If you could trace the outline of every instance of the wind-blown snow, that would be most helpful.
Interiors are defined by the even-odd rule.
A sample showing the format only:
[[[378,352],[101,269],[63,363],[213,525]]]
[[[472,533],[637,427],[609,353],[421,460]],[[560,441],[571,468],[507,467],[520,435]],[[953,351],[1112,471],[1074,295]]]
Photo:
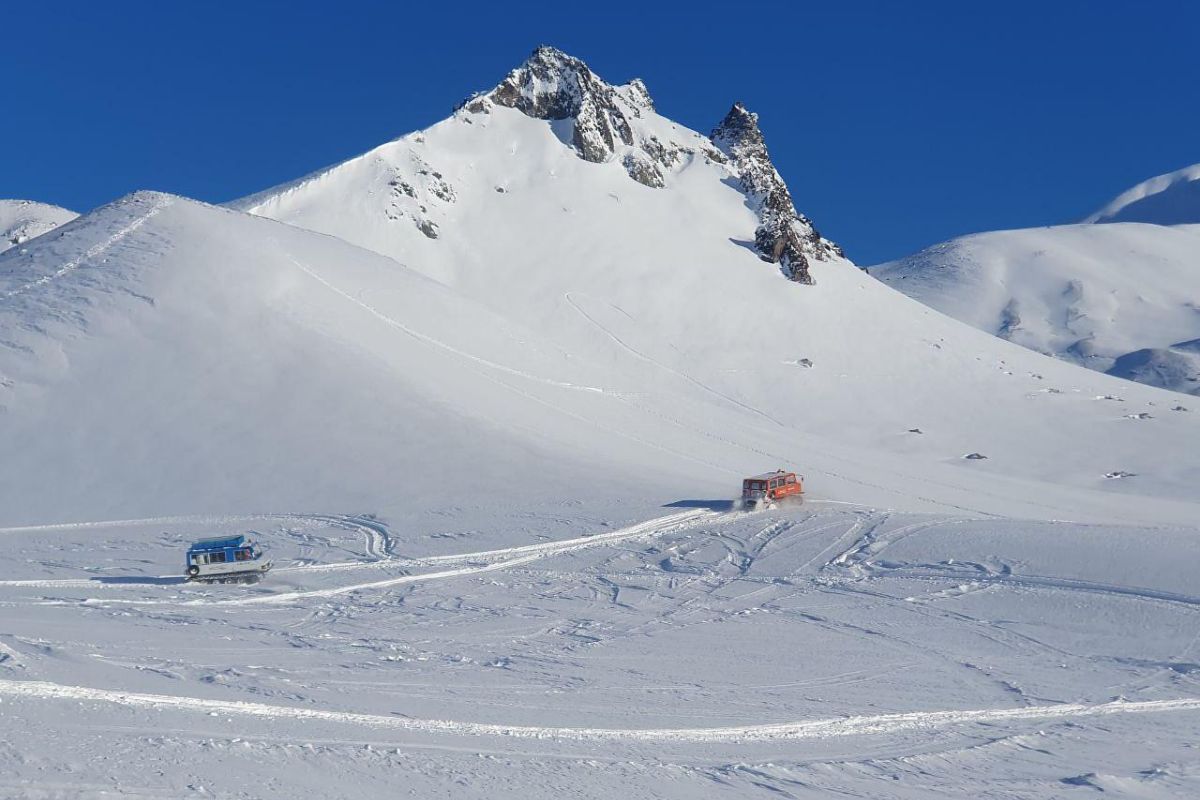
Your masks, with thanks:
[[[0,200],[0,253],[50,231],[75,218],[78,214],[59,207],[27,200]]]
[[[1085,223],[1139,222],[1163,225],[1200,224],[1200,163],[1166,174],[1149,179],[1124,192],[1103,208],[1086,218]]]

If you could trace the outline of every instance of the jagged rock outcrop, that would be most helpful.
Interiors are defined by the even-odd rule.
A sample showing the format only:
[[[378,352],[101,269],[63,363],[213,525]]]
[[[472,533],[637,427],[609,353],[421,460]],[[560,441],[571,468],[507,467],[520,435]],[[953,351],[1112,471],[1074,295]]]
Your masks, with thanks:
[[[810,272],[810,262],[827,260],[842,255],[840,248],[822,237],[809,220],[796,210],[788,188],[771,161],[756,115],[748,110],[740,103],[736,103],[711,135],[712,142],[727,156],[731,167],[737,175],[748,202],[758,215],[760,223],[755,233],[755,246],[761,257],[772,263],[777,263],[785,276],[800,283],[811,284],[815,282]]]
[[[636,78],[624,85],[614,86],[601,79],[582,61],[549,46],[541,46],[491,91],[470,98],[458,107],[470,114],[488,114],[493,105],[514,108],[531,117],[551,121],[572,120],[571,144],[582,159],[600,164],[617,158],[631,178],[648,187],[660,188],[666,185],[665,173],[680,164],[685,156],[696,151],[675,143],[660,141],[657,136],[640,133],[635,123],[645,112],[654,112],[654,104],[644,83]]]
[[[534,118],[552,120],[574,119],[572,143],[584,160],[599,163],[610,159],[619,143],[632,147],[635,143],[629,116],[636,116],[638,107],[653,108],[648,93],[642,81],[635,81],[622,93],[598,77],[580,60],[551,47],[541,46],[520,66],[515,69],[487,96],[494,104],[515,108]]]

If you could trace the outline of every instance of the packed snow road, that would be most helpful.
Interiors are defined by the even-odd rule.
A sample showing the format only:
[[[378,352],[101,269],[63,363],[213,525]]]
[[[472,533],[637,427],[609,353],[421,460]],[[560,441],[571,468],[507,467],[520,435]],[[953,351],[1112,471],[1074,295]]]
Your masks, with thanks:
[[[703,502],[633,523],[561,522],[557,533],[412,533],[370,517],[321,515],[159,519],[0,531],[13,556],[0,587],[0,722],[9,735],[0,752],[0,794],[90,797],[101,788],[155,796],[349,796],[384,792],[399,778],[418,795],[436,794],[451,779],[464,797],[484,796],[517,771],[532,798],[575,791],[602,797],[631,781],[663,796],[694,797],[723,791],[925,797],[961,790],[964,768],[982,782],[1003,774],[1032,796],[1054,796],[1066,786],[1131,787],[1145,797],[1168,797],[1200,786],[1200,769],[1187,744],[1200,733],[1200,604],[1192,574],[1200,546],[1197,531],[906,514],[840,504],[812,502],[767,512],[741,513]],[[279,568],[256,587],[179,584],[181,544],[196,533],[249,530],[269,549]]]

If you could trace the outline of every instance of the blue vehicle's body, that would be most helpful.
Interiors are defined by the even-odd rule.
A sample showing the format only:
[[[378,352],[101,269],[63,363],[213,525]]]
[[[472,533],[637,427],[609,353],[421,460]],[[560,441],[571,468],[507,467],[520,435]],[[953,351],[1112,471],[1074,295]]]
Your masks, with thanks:
[[[261,549],[243,535],[201,539],[190,545],[186,557],[186,570],[190,580],[232,580],[258,577],[271,568],[271,562],[263,560]]]

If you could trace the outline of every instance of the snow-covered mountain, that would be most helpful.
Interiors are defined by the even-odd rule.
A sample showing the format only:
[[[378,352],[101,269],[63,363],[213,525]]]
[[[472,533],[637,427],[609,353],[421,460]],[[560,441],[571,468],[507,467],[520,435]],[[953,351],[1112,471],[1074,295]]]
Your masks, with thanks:
[[[1122,193],[1107,205],[1084,220],[1085,223],[1137,222],[1164,225],[1200,224],[1200,163],[1147,180]]]
[[[771,162],[754,115],[736,104],[708,137],[657,115],[644,84],[608,85],[576,59],[542,47],[494,89],[466,100],[448,119],[346,162],[224,208],[154,191],[122,197],[0,257],[0,523],[8,554],[1,576],[0,718],[0,794],[177,796],[354,798],[395,793],[459,797],[776,796],[1046,796],[1093,787],[1161,797],[1194,795],[1200,702],[1194,690],[1200,407],[1189,399],[1049,358],[933,311],[866,275],[816,232]],[[268,549],[276,568],[257,586],[195,586],[179,576],[184,547],[195,537],[249,532]],[[804,473],[804,504],[752,514],[732,507],[743,477],[780,466]],[[1082,226],[1101,237],[1147,226]]]
[[[1195,203],[1196,168],[1150,180],[1123,195],[1084,224],[983,233],[961,237],[929,248],[906,258],[869,268],[870,274],[925,304],[977,328],[1040,352],[1128,379],[1180,392],[1200,395],[1200,225],[1173,223],[1200,222],[1200,204]]]
[[[50,231],[78,216],[76,213],[60,207],[28,200],[0,200],[0,253]]]
[[[551,47],[541,47],[493,89],[463,101],[449,120],[297,181],[232,203],[233,207],[333,235],[393,257],[413,262],[414,267],[446,279],[461,255],[458,246],[479,215],[493,215],[501,206],[521,211],[551,184],[567,188],[554,194],[568,194],[576,180],[605,186],[610,208],[628,198],[648,197],[645,190],[662,191],[661,206],[686,193],[692,182],[722,180],[741,188],[740,200],[752,215],[734,240],[779,267],[786,277],[804,283],[814,282],[810,263],[841,259],[841,251],[817,232],[810,221],[796,211],[786,185],[772,164],[755,116],[737,103],[715,129],[712,140],[657,114],[646,86],[638,79],[617,87],[604,82],[582,62]],[[559,203],[560,214],[576,214],[569,204]],[[518,223],[512,233],[523,236],[528,232]],[[563,160],[569,154],[583,164]],[[605,207],[596,222],[609,216]]]

